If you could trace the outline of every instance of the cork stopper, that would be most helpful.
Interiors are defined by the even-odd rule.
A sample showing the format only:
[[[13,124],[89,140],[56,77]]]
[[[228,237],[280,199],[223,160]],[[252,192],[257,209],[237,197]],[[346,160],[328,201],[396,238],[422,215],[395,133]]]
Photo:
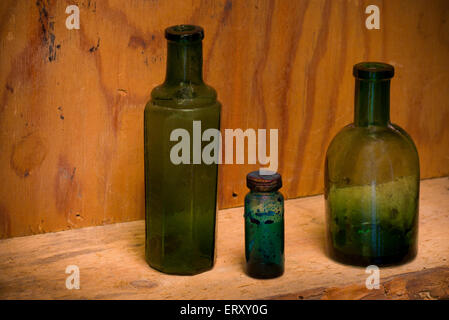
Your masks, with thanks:
[[[280,174],[275,172],[271,174],[265,175],[260,175],[259,171],[252,171],[247,176],[247,187],[253,191],[264,192],[276,191],[282,187],[282,179]]]

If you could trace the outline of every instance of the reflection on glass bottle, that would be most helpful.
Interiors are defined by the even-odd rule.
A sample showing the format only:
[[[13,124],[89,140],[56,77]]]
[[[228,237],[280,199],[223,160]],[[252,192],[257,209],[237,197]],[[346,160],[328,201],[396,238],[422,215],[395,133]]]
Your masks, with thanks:
[[[394,74],[393,66],[381,63],[366,62],[354,65],[353,72],[355,79],[355,106],[354,123],[343,128],[332,141],[327,151],[325,167],[325,189],[327,250],[330,257],[342,263],[365,266],[372,264],[383,266],[404,263],[414,258],[417,251],[419,181],[420,177],[418,152],[410,136],[398,126],[390,122],[390,80]]]
[[[146,248],[146,258],[151,267],[166,273],[177,274],[196,274],[212,268],[214,261],[217,179],[218,164],[197,163],[194,159],[201,156],[201,150],[191,150],[193,143],[190,143],[188,159],[191,163],[174,164],[170,157],[171,148],[179,141],[171,141],[171,134],[176,128],[188,133],[193,141],[193,121],[201,121],[201,130],[219,129],[221,104],[217,101],[216,91],[204,83],[202,77],[202,40],[204,36],[202,27],[187,25],[169,27],[165,31],[168,49],[166,78],[163,84],[153,89],[150,100],[146,106],[144,116],[145,168]]]
[[[258,170],[247,174],[247,186],[251,191],[245,196],[245,243],[246,267],[248,275],[255,278],[273,278],[282,275],[284,271],[284,196],[278,191],[282,185],[281,177],[277,172],[269,175],[260,175]]]

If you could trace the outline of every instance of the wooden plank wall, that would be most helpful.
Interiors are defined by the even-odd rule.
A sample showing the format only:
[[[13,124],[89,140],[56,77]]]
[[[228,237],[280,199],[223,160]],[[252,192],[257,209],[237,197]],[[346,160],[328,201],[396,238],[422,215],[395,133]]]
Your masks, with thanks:
[[[216,89],[223,104],[222,128],[279,128],[279,169],[284,179],[283,193],[290,198],[322,192],[324,154],[330,140],[341,127],[353,120],[353,88],[352,65],[363,60],[379,60],[393,64],[397,70],[392,85],[391,118],[411,134],[419,150],[423,178],[449,175],[449,2],[445,0],[369,0],[232,1],[178,0],[174,1],[64,0],[2,0],[0,7],[0,238],[26,235],[144,218],[143,146],[142,127],[143,108],[152,88],[164,79],[166,47],[163,33],[164,27],[181,23],[199,24],[205,28],[204,52],[204,73],[206,81]],[[241,205],[247,191],[244,181],[247,172],[258,167],[253,165],[224,165],[220,167],[219,208]],[[365,29],[365,7],[371,4],[378,5],[381,11],[381,30]],[[67,30],[65,8],[72,4],[80,6],[81,30]]]

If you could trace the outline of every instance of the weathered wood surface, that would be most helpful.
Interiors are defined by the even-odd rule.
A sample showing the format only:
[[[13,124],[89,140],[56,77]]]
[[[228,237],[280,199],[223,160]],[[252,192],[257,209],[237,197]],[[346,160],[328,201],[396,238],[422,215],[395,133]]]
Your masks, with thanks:
[[[290,294],[271,297],[267,299],[292,300],[390,300],[445,300],[449,299],[449,267],[439,267],[413,272],[391,276],[381,282],[378,289],[369,290],[364,283],[360,283],[346,286],[323,288],[323,287]]]
[[[392,86],[392,120],[405,128],[416,142],[419,150],[423,177],[449,175],[449,4],[447,0],[382,0],[356,1],[312,0],[288,1],[272,0],[166,1],[120,0],[27,1],[1,0],[0,8],[0,238],[25,235],[141,219],[144,215],[144,200],[142,118],[144,105],[152,88],[164,80],[166,50],[163,31],[166,26],[181,23],[194,23],[204,26],[206,35],[204,43],[204,72],[206,81],[216,88],[223,106],[222,128],[279,128],[279,170],[284,180],[283,192],[289,198],[320,193],[322,189],[324,153],[330,140],[340,128],[353,120],[353,88],[352,65],[363,60],[379,60],[392,63],[397,71]],[[220,171],[219,208],[242,205],[246,189],[244,182],[246,173],[258,167],[253,165],[222,165]],[[381,30],[365,29],[365,7],[371,4],[379,5],[381,12]],[[73,4],[80,6],[81,30],[67,30],[65,7]]]
[[[74,298],[89,299],[260,299],[264,298],[287,299],[380,299],[420,299],[447,298],[449,290],[449,178],[441,178],[423,181],[420,206],[419,243],[419,253],[415,260],[402,266],[380,269],[381,285],[379,290],[366,290],[364,286],[367,276],[364,268],[345,266],[334,262],[326,257],[323,250],[324,230],[323,196],[316,196],[286,201],[286,272],[281,278],[267,280],[257,280],[246,276],[243,270],[244,262],[243,208],[234,208],[221,211],[218,220],[217,255],[216,265],[212,270],[195,276],[171,276],[160,273],[150,268],[144,260],[144,222],[140,221],[8,239],[0,240],[0,299],[70,299]],[[80,290],[66,290],[65,285],[66,276],[65,271],[68,265],[77,265],[80,269]]]

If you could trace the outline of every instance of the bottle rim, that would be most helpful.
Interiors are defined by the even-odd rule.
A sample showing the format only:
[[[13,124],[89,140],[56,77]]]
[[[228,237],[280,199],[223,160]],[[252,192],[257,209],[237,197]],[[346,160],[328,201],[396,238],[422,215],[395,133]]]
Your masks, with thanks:
[[[195,25],[182,24],[178,25],[171,26],[165,29],[165,39],[175,41],[185,40],[189,41],[202,40],[204,37],[204,30],[202,27]]]
[[[394,67],[390,64],[379,62],[361,62],[353,66],[353,74],[355,78],[363,80],[384,80],[391,79],[394,75]]]

